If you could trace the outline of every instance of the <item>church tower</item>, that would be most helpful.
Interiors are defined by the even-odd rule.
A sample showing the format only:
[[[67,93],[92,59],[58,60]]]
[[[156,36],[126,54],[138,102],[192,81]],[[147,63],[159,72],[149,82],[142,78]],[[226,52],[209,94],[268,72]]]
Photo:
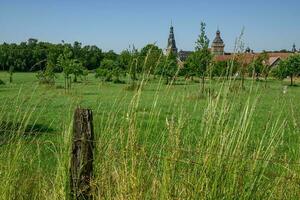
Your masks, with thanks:
[[[294,42],[292,49],[292,52],[295,53],[297,52],[296,46]]]
[[[173,24],[171,24],[169,36],[168,41],[168,43],[166,51],[166,52],[168,56],[171,52],[175,55],[177,55],[178,51],[177,47],[176,46],[175,38],[174,33],[174,29],[172,25]]]
[[[213,41],[211,48],[212,53],[215,55],[224,55],[224,49],[225,45],[221,37],[221,34],[219,30],[217,30],[215,39]]]

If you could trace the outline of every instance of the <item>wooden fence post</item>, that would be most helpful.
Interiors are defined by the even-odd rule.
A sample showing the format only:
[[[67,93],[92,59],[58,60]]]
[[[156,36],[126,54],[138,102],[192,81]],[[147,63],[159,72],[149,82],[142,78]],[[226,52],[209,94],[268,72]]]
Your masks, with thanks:
[[[71,199],[81,200],[82,199],[86,200],[87,199],[92,199],[91,188],[91,181],[93,174],[93,152],[94,146],[93,141],[94,143],[93,120],[92,111],[88,109],[83,109],[77,108],[75,111],[74,116],[73,133],[72,150],[70,170],[70,181]]]

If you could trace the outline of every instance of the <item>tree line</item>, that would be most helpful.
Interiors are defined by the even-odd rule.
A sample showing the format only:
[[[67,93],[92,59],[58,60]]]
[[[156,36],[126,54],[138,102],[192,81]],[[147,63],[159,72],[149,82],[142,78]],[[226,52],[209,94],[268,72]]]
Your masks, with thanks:
[[[133,46],[125,50],[118,54],[113,51],[104,52],[96,46],[84,46],[79,42],[75,42],[71,44],[66,43],[54,44],[46,42],[40,42],[36,39],[30,39],[26,42],[22,42],[19,44],[9,44],[5,43],[0,45],[0,70],[7,71],[9,75],[10,82],[13,82],[13,72],[37,72],[37,77],[40,83],[54,84],[57,72],[62,72],[65,79],[65,88],[70,88],[72,82],[77,82],[79,78],[85,78],[91,70],[95,73],[95,77],[107,82],[124,83],[123,77],[129,77],[130,82],[133,83],[143,74],[164,77],[167,85],[179,76],[192,80],[197,76],[201,82],[201,91],[204,91],[205,78],[224,77],[228,78],[234,76],[239,77],[242,81],[242,86],[247,75],[258,81],[262,76],[266,83],[269,76],[271,75],[281,79],[290,77],[292,86],[294,83],[294,78],[300,74],[300,54],[294,54],[285,60],[281,61],[277,67],[272,69],[268,62],[269,60],[268,54],[264,52],[257,56],[250,64],[246,62],[245,53],[237,53],[235,57],[229,61],[216,62],[209,49],[209,40],[205,32],[206,24],[202,21],[199,35],[195,44],[195,51],[189,56],[185,62],[180,62],[175,54],[171,53],[165,55],[162,49],[154,44],[149,44],[139,50]]]

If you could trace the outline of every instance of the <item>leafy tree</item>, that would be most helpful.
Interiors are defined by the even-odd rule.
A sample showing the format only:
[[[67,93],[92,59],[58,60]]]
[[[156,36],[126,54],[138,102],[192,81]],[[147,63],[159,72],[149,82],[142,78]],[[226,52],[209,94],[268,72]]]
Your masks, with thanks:
[[[103,59],[103,54],[101,49],[100,49],[96,46],[84,46],[81,50],[80,59],[79,59],[87,69],[92,70],[97,68]]]
[[[144,72],[150,74],[154,74],[155,70],[162,55],[163,51],[157,46],[153,44],[149,44],[142,48],[139,57],[139,63],[140,69],[139,67],[139,72]]]
[[[65,81],[65,89],[67,90],[71,89],[71,77],[70,77],[73,72],[71,66],[72,68],[72,57],[73,55],[70,49],[66,47],[65,48],[63,54],[61,54],[58,58],[58,64],[63,70],[64,77]]]
[[[210,42],[206,34],[205,28],[206,30],[206,24],[203,22],[201,22],[200,35],[199,34],[198,38],[196,42],[196,45],[195,50],[198,51],[205,49],[208,49],[209,45],[209,41]]]
[[[89,75],[89,71],[86,69],[84,69],[83,72],[82,77],[83,75],[83,80],[86,81],[87,81],[88,75]]]
[[[245,77],[247,73],[249,70],[249,63],[247,61],[247,54],[243,53],[238,53],[231,63],[231,66],[229,74],[232,76],[234,74],[238,74],[240,76],[241,80],[241,87],[244,88]],[[243,46],[243,44],[241,41],[241,45]],[[242,47],[241,47],[242,49],[244,48]]]
[[[250,64],[249,71],[250,75],[252,72],[252,76],[254,79],[255,77],[258,82],[260,75],[263,75],[266,83],[267,81],[267,79],[270,72],[270,67],[268,61],[269,63],[269,58],[268,54],[264,51],[264,52],[260,54],[257,58],[255,58],[253,62]]]
[[[166,81],[166,84],[169,84],[171,79],[176,80],[174,79],[176,75],[179,71],[178,65],[177,63],[177,59],[176,55],[175,55],[171,52],[168,56],[164,56],[160,61],[157,66],[156,70],[156,74],[158,74],[164,77]]]
[[[137,49],[136,49],[134,45],[133,44],[133,48],[132,48],[130,53],[131,55],[131,60],[129,70],[129,74],[131,81],[132,85],[135,86],[135,81],[139,79],[137,77],[138,69],[139,53]]]
[[[9,76],[9,83],[12,83],[13,82],[13,78],[14,68],[12,64],[9,68],[9,72],[8,70]]]
[[[211,74],[214,77],[220,77],[225,75],[226,73],[227,65],[227,61],[216,61],[218,62],[214,62],[211,66],[212,67]]]
[[[14,71],[45,71],[50,52],[54,56],[55,64],[58,59],[59,55],[63,54],[66,47],[72,52],[72,57],[69,59],[76,59],[91,70],[96,69],[99,64],[103,59],[103,55],[102,50],[95,46],[88,46],[82,47],[81,42],[74,42],[73,45],[65,43],[61,44],[53,44],[45,42],[40,42],[36,39],[31,38],[26,42],[22,42],[19,44],[0,44],[0,70],[9,71],[10,66],[14,66]],[[60,67],[56,67],[55,71],[60,73],[63,69]],[[117,54],[108,51],[108,56],[117,56]]]
[[[49,53],[48,56],[46,65],[46,69],[38,72],[37,77],[38,78],[40,83],[45,84],[54,84],[56,76],[54,70],[55,72],[56,62],[56,57],[54,53]]]
[[[117,54],[112,50],[109,51],[105,53],[104,54],[104,59],[109,60],[116,61],[118,58],[118,54]]]
[[[203,22],[201,22],[201,31],[199,36],[196,42],[195,52],[189,57],[187,62],[188,62],[191,69],[195,71],[196,75],[197,76],[201,77],[201,91],[204,92],[205,78],[208,66],[211,64],[212,59],[212,55],[208,48],[209,44],[209,40],[207,36],[206,35],[205,28],[206,30],[206,24]]]
[[[130,51],[128,50],[124,50],[124,52],[123,50],[119,56],[118,60],[120,67],[121,68],[123,69],[121,70],[128,71],[130,70],[130,66],[132,62],[132,56]]]
[[[108,59],[104,59],[101,63],[100,67],[96,70],[96,72],[95,77],[98,78],[102,79],[104,81],[108,82],[112,81],[115,83],[121,83],[120,77],[123,71],[120,66],[118,62],[119,61],[116,61]]]
[[[282,80],[288,76],[290,77],[290,85],[293,86],[294,84],[294,77],[300,74],[300,54],[294,54],[287,58],[287,59],[280,62],[278,67],[276,67],[273,71],[274,76]]]
[[[252,74],[253,79],[256,79],[257,82],[259,79],[259,77],[263,68],[263,63],[261,57],[259,57],[255,59],[254,60],[250,65],[249,68],[249,74]]]
[[[70,64],[69,68],[71,69],[71,72],[74,76],[74,80],[72,80],[76,83],[78,80],[76,79],[84,74],[84,71],[85,69],[80,61],[76,59],[73,59],[69,61],[69,66]]]
[[[262,67],[261,73],[264,78],[265,82],[265,87],[267,87],[267,80],[271,71],[271,67],[269,61],[269,54],[268,56],[267,52],[263,51],[264,52],[260,55],[263,65],[263,69]]]

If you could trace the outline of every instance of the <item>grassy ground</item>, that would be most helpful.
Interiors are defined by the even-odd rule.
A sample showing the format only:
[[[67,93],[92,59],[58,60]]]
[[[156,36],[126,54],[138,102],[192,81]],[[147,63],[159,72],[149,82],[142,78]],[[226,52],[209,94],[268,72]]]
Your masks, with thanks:
[[[96,140],[94,194],[95,198],[110,199],[279,199],[299,199],[300,195],[300,123],[300,89],[296,87],[288,87],[285,93],[285,84],[271,79],[265,89],[263,82],[246,81],[245,88],[241,90],[240,81],[206,80],[206,95],[199,95],[199,84],[180,80],[171,86],[164,85],[157,79],[145,81],[141,91],[126,91],[126,85],[103,83],[97,80],[90,74],[87,80],[80,83],[74,83],[70,92],[64,93],[62,75],[58,74],[58,79],[55,86],[39,86],[34,73],[15,73],[13,85],[8,83],[8,75],[0,72],[0,79],[4,80],[7,84],[0,86],[0,139],[0,168],[1,180],[0,199],[62,199],[67,198],[68,165],[69,161],[71,124],[74,109],[79,106],[93,109]]]

